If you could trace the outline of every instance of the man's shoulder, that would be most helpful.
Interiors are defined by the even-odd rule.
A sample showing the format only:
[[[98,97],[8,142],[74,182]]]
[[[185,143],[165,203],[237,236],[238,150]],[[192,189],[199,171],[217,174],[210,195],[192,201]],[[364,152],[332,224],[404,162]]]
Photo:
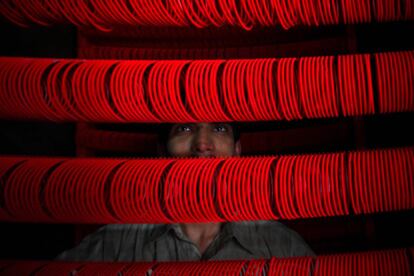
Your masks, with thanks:
[[[299,256],[311,256],[315,254],[299,234],[282,223],[275,221],[253,221],[251,222],[240,222],[234,223],[234,227],[244,228],[243,232],[247,235],[256,235],[262,238],[267,246],[272,252],[272,256],[286,257]]]
[[[150,240],[153,234],[162,230],[163,225],[151,224],[109,224],[100,228],[95,232],[89,235],[82,240],[80,244],[75,247],[60,254],[56,259],[63,260],[70,260],[74,261],[85,260],[97,261],[112,260],[121,260],[119,259],[131,260],[136,244],[143,244],[148,240]]]
[[[252,231],[255,231],[261,234],[270,233],[274,234],[277,233],[277,234],[284,233],[289,234],[293,232],[295,232],[283,224],[277,221],[244,221],[242,222],[233,222],[234,227],[242,227],[248,229]]]
[[[249,236],[256,235],[261,237],[267,242],[273,243],[277,240],[286,242],[287,241],[302,241],[301,237],[293,230],[286,226],[282,223],[275,221],[245,221],[241,222],[232,222],[232,226],[234,230],[239,234],[243,236]]]
[[[109,224],[104,226],[99,229],[101,231],[149,231],[159,228],[163,227],[165,225],[161,224]]]
[[[255,221],[254,224],[256,228],[258,233],[262,234],[264,237],[275,238],[275,237],[293,240],[298,240],[302,241],[301,237],[298,233],[282,223],[277,221]]]
[[[161,224],[109,224],[100,228],[96,233],[97,234],[112,234],[127,235],[136,234],[145,235],[150,235],[154,232],[162,231],[165,227],[165,225]]]

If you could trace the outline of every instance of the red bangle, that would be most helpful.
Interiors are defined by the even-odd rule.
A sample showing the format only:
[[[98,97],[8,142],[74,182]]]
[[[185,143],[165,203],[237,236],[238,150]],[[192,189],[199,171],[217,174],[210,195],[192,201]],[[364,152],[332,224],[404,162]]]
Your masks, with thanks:
[[[247,199],[248,195],[247,195],[245,178],[244,177],[248,172],[245,167],[249,160],[245,159],[241,159],[237,157],[235,157],[230,170],[231,177],[229,181],[229,186],[230,194],[229,192],[228,202],[233,208],[232,220],[239,221],[248,220],[249,215],[249,211],[247,206],[248,204]]]
[[[310,88],[309,79],[313,77],[314,76],[309,76],[313,73],[311,72],[310,72],[308,64],[309,64],[309,58],[300,58],[299,61],[299,65],[298,69],[299,75],[299,89],[301,100],[302,105],[304,112],[305,117],[308,118],[313,118],[312,114],[313,114],[312,106],[311,105],[309,101],[310,101]]]
[[[398,57],[398,52],[394,52],[392,53],[387,53],[389,57],[389,62],[391,70],[392,73],[390,75],[391,79],[391,83],[393,86],[391,91],[393,91],[394,101],[393,100],[394,104],[392,111],[393,112],[399,112],[403,111],[402,108],[403,104],[401,100],[402,96],[404,92],[401,86],[403,82],[403,78],[402,78],[404,73],[400,72],[399,68],[401,63],[399,62]]]
[[[280,79],[280,85],[281,90],[279,90],[281,99],[281,105],[283,114],[284,112],[285,119],[289,120],[289,121],[294,119],[294,115],[291,111],[291,107],[293,106],[292,101],[292,96],[291,98],[292,92],[292,87],[290,86],[289,77],[290,77],[292,72],[290,69],[289,64],[290,59],[284,58],[283,58],[279,60],[278,71],[280,68],[279,74],[281,74]]]
[[[330,156],[327,156],[327,154],[321,154],[319,155],[318,155],[320,163],[319,169],[320,187],[319,197],[320,203],[320,210],[322,214],[323,217],[332,216],[334,216],[334,213],[332,209],[332,206],[330,198],[330,193],[332,190],[332,184],[331,179],[329,173],[329,168],[331,164],[328,160]]]
[[[340,109],[339,108],[338,103],[340,99],[338,93],[339,95],[339,87],[337,86],[337,82],[335,82],[335,79],[338,79],[338,71],[336,66],[335,65],[335,57],[331,56],[329,60],[329,88],[328,88],[331,94],[332,99],[333,111],[333,115],[334,117],[338,117],[340,113]]]
[[[210,64],[209,64],[204,61],[195,62],[193,63],[197,63],[196,70],[196,78],[194,78],[195,86],[197,90],[196,94],[198,95],[198,104],[201,110],[201,117],[198,118],[198,120],[207,121],[214,121],[214,107],[209,99],[210,96],[209,93],[211,91],[208,86],[209,73],[211,68]]]
[[[351,178],[347,178],[347,165],[345,158],[345,153],[341,153],[340,155],[339,162],[339,171],[341,172],[339,182],[340,193],[341,192],[343,196],[341,197],[343,201],[343,205],[345,213],[347,216],[349,214],[349,210],[350,206],[349,201],[349,195],[348,191],[349,189],[349,185],[347,186],[348,181],[346,180]]]
[[[237,60],[233,60],[232,64],[233,66],[232,67],[234,70],[231,75],[235,78],[235,85],[231,95],[233,98],[236,105],[235,111],[236,115],[234,118],[237,121],[241,121],[245,120],[246,109],[245,111],[244,108],[244,96],[245,92],[244,83],[244,72],[243,67],[245,63],[244,62],[244,61]]]
[[[297,83],[296,66],[297,60],[298,59],[294,58],[293,59],[289,59],[288,68],[288,85],[290,86],[290,90],[291,92],[287,95],[290,95],[290,105],[293,109],[294,120],[295,119],[300,119],[304,118],[299,107],[299,93]]]
[[[400,86],[397,88],[399,92],[400,90],[400,100],[401,104],[398,106],[400,111],[406,112],[405,111],[410,111],[410,102],[409,95],[411,90],[409,90],[409,80],[411,75],[409,75],[410,71],[407,61],[410,58],[404,58],[405,53],[407,52],[397,52],[393,55],[396,61],[397,70],[397,74],[399,77],[399,81],[396,85]]]
[[[315,61],[315,57],[310,57],[305,59],[308,61],[304,64],[308,65],[305,67],[306,69],[307,74],[306,74],[308,81],[308,97],[310,114],[311,118],[320,118],[320,106],[318,102],[317,92],[318,94],[316,82],[319,74],[317,70],[317,65]]]
[[[304,218],[307,218],[311,216],[308,212],[307,204],[304,200],[304,194],[308,192],[307,189],[309,185],[303,174],[304,170],[303,169],[304,156],[297,156],[297,157],[294,164],[294,184],[295,186],[294,191],[294,195],[299,215]]]
[[[199,79],[201,78],[196,78],[196,70],[199,63],[200,62],[194,61],[190,62],[185,75],[184,81],[184,85],[186,93],[186,99],[188,107],[192,114],[194,114],[195,118],[198,120],[202,119],[204,114],[201,108],[202,103],[200,98],[202,94],[196,89],[198,89],[196,80],[200,80],[201,83],[203,81]]]
[[[386,105],[388,100],[386,97],[386,93],[389,91],[386,91],[386,78],[387,78],[385,70],[384,53],[379,53],[381,54],[375,54],[377,79],[377,85],[379,93],[378,94],[379,109],[380,113],[384,113],[388,112],[388,109]]]
[[[315,168],[316,163],[315,160],[316,156],[314,155],[308,155],[308,158],[305,159],[305,174],[309,184],[309,193],[308,193],[304,196],[307,197],[309,205],[309,210],[312,218],[313,217],[318,217],[317,204],[317,199],[315,196],[316,177]]]
[[[234,171],[235,180],[234,182],[235,184],[232,183],[233,193],[232,198],[235,199],[234,204],[236,207],[237,216],[237,220],[243,221],[246,220],[252,220],[254,211],[251,203],[252,189],[252,179],[253,177],[251,167],[251,158],[242,159],[236,158],[237,162]]]
[[[350,203],[351,210],[352,210],[357,214],[361,213],[360,212],[359,202],[357,202],[355,197],[357,181],[357,177],[355,169],[356,157],[356,152],[350,152],[348,155],[348,161],[345,168],[347,168],[347,175],[346,179],[348,179],[348,181],[344,183],[348,183],[348,187],[345,188],[344,192],[349,191]]]
[[[354,62],[355,64],[355,60],[354,56],[346,56],[345,60],[346,68],[345,66],[347,72],[345,86],[346,84],[346,93],[348,94],[349,104],[348,109],[350,113],[348,115],[353,116],[357,115],[357,109],[358,105],[356,97],[357,96],[355,91],[357,90],[356,84],[355,67]]]
[[[398,91],[393,91],[393,79],[391,67],[391,62],[390,57],[388,53],[384,53],[383,55],[384,69],[386,77],[385,79],[386,89],[385,91],[387,100],[386,103],[387,112],[393,112],[395,103],[394,102],[394,93]]]
[[[218,209],[223,216],[223,219],[228,220],[231,215],[230,214],[234,209],[227,204],[227,200],[226,198],[230,195],[228,195],[230,192],[228,186],[230,184],[226,184],[229,182],[228,178],[230,177],[229,166],[235,160],[231,159],[227,159],[225,160],[224,160],[222,165],[219,171],[218,170],[217,181],[217,190],[216,194],[217,202]]]
[[[218,74],[220,68],[221,68],[223,64],[225,67],[225,62],[222,60],[215,60],[214,63],[214,69],[211,74],[212,74],[212,76],[210,80],[210,84],[211,90],[209,94],[209,96],[211,99],[213,106],[215,106],[215,111],[217,115],[217,120],[227,122],[231,120],[226,114],[223,109],[222,107],[222,103],[220,103],[225,101],[220,101],[220,98],[222,98],[223,92],[220,93],[219,86],[221,82],[221,85],[224,80],[223,81],[222,74],[220,77]]]

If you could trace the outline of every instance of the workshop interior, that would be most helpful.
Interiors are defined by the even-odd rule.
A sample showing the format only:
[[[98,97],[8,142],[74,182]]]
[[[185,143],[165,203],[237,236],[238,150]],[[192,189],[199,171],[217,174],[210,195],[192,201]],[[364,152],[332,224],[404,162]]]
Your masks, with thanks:
[[[414,2],[410,0],[298,0],[182,1],[119,0],[115,1],[69,0],[3,0],[0,4],[0,27],[2,40],[0,52],[0,275],[65,275],[74,270],[82,274],[141,275],[197,274],[260,275],[363,275],[412,275],[414,271],[414,135],[412,130],[414,117]],[[242,221],[277,220],[299,233],[317,255],[288,259],[248,260],[188,263],[61,263],[53,260],[59,253],[78,244],[84,237],[108,223],[157,223]],[[218,122],[234,123],[240,131],[241,157],[233,160],[159,158],[160,129],[169,123]],[[206,195],[193,188],[191,179],[198,179]],[[183,202],[182,194],[191,201],[191,206]]]

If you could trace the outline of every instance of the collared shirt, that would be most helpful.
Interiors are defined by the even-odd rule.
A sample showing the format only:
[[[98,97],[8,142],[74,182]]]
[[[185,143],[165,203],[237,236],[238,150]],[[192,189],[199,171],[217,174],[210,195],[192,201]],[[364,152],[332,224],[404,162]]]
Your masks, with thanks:
[[[298,234],[280,223],[273,221],[258,221],[254,222],[236,222],[223,224],[219,233],[202,255],[197,246],[187,238],[178,225],[127,224],[107,225],[84,239],[78,246],[59,255],[56,259],[71,261],[179,261],[260,259],[273,257],[313,256],[314,253]]]

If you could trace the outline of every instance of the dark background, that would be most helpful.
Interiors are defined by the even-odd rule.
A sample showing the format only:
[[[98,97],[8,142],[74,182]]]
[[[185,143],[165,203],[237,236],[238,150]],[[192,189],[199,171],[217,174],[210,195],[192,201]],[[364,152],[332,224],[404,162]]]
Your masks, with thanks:
[[[176,40],[172,32],[165,33],[153,31],[158,37],[144,32],[129,37],[124,35],[115,36],[94,34],[78,34],[76,29],[70,26],[22,29],[0,20],[0,28],[2,40],[0,56],[17,56],[71,58],[77,58],[79,37],[98,47],[103,45],[138,47],[167,47],[171,45],[175,47],[216,47],[225,45],[229,47],[257,47],[263,45],[276,49],[275,51],[257,52],[257,57],[269,57],[321,55],[391,51],[414,49],[414,42],[409,39],[414,32],[414,22],[312,28],[299,28],[287,32],[274,29],[257,29],[250,32],[241,31],[237,29],[214,30],[204,30],[200,32],[177,30]],[[413,145],[414,137],[412,130],[413,113],[401,114],[381,115],[362,118],[341,118],[322,120],[306,120],[295,122],[269,122],[250,124],[241,124],[242,140],[246,145],[244,155],[260,154],[322,152],[374,148],[383,148]],[[407,247],[414,246],[414,226],[413,211],[368,215],[286,221],[288,225],[298,231],[318,254],[373,249]],[[135,149],[130,152],[91,148],[75,141],[77,125],[73,123],[30,122],[24,121],[0,121],[0,155],[70,156],[76,156],[80,148],[89,155],[102,156],[140,156],[157,155]],[[98,225],[84,225],[9,223],[1,222],[0,227],[0,259],[50,259],[63,250],[73,246],[87,233],[96,229]],[[158,127],[151,125],[93,125],[96,129],[116,131],[123,133],[140,133],[156,134]],[[259,139],[267,146],[262,148],[252,145]]]

